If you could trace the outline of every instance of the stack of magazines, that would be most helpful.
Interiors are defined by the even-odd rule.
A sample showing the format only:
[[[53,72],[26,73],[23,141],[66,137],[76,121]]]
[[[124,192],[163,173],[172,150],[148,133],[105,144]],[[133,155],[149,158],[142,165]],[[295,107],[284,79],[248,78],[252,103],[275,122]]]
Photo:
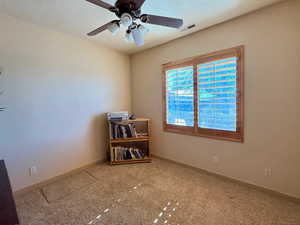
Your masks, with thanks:
[[[124,160],[128,160],[141,159],[145,158],[146,154],[145,156],[144,152],[137,148],[129,147],[115,146],[117,147],[112,147],[112,149],[111,156],[114,161]]]
[[[111,136],[113,139],[124,138],[132,138],[137,137],[137,133],[135,128],[135,124],[133,123],[124,124],[120,124],[112,122],[111,125]]]

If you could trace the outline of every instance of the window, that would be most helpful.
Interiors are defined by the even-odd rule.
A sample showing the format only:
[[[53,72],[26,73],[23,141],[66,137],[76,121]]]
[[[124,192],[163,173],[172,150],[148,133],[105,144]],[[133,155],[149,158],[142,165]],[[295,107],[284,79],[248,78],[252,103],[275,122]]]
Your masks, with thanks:
[[[188,66],[167,71],[166,74],[167,80],[166,85],[167,83],[167,92],[166,90],[167,98],[167,123],[170,124],[182,126],[187,126],[194,127],[194,100],[193,79],[194,81],[193,72],[193,66]]]
[[[168,63],[163,66],[164,76],[163,83],[164,93],[163,91],[164,118],[164,131],[186,134],[243,142],[243,92],[244,46],[237,47],[209,54],[203,56],[199,56],[177,62]]]

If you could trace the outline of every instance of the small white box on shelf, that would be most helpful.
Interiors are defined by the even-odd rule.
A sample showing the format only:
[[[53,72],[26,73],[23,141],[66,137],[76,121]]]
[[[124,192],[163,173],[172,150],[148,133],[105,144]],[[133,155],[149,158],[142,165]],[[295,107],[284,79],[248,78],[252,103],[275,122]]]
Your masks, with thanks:
[[[118,120],[122,121],[130,119],[129,118],[129,116],[128,111],[122,111],[118,112],[113,112],[107,113],[107,118],[109,121],[112,120]]]

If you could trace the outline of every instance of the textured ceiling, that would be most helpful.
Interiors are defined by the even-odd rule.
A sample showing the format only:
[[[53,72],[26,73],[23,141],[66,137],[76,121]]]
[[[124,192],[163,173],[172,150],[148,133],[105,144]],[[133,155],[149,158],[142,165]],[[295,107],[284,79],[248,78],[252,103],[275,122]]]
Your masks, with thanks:
[[[86,33],[116,18],[114,14],[106,10],[82,0],[0,0],[0,13],[4,13],[21,19],[59,31],[68,33],[95,41],[128,54],[137,52],[169,41],[196,31],[228,20],[282,0],[146,0],[142,10],[143,13],[147,13],[184,19],[184,24],[183,28],[192,24],[196,24],[196,28],[186,31],[146,24],[150,30],[145,39],[145,45],[139,48],[131,43],[127,43],[124,39],[125,27],[116,36],[112,36],[110,32],[106,31],[95,37],[87,37]],[[115,0],[107,0],[108,3],[114,4]]]

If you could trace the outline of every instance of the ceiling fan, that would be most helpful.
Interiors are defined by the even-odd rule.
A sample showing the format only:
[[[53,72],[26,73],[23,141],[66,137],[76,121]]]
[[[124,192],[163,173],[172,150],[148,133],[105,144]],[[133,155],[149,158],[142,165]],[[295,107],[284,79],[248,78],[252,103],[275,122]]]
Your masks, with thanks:
[[[85,0],[87,1],[101,7],[106,9],[114,13],[120,19],[114,20],[104,25],[89,33],[88,34],[89,36],[93,36],[98,34],[103,31],[107,30],[111,31],[112,34],[116,34],[119,30],[121,25],[127,28],[125,36],[126,40],[130,42],[135,42],[137,46],[142,46],[144,43],[144,36],[148,31],[148,29],[140,23],[138,21],[145,23],[164,26],[175,28],[180,28],[183,24],[183,20],[181,19],[159,16],[148,14],[141,14],[141,8],[145,1],[146,0],[117,0],[114,6],[101,0]]]

